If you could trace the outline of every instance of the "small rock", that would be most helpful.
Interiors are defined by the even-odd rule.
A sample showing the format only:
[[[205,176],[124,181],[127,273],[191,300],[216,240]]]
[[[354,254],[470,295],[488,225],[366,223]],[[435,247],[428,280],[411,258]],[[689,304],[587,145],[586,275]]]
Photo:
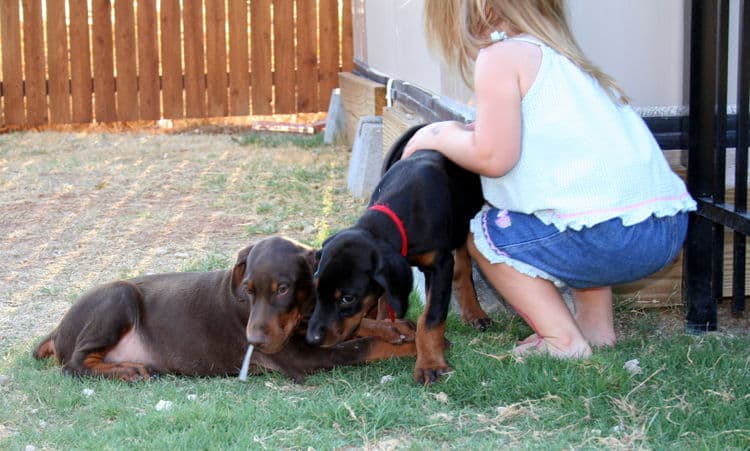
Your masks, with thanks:
[[[195,394],[188,394],[187,397],[188,400],[191,401],[195,401],[197,399],[197,395]]]
[[[443,392],[439,392],[439,393],[433,395],[437,401],[441,402],[442,403],[447,403],[449,399],[447,394]]]
[[[628,361],[624,364],[623,368],[627,371],[632,375],[640,374],[642,370],[641,370],[638,359],[633,359]]]
[[[381,376],[380,384],[384,384],[390,382],[394,380],[394,377],[391,375],[386,375],[382,377]]]
[[[0,375],[0,386],[4,386],[9,385],[11,381],[11,377],[6,375]]]
[[[171,401],[160,400],[156,405],[155,408],[158,411],[171,410],[173,405]]]
[[[174,254],[175,259],[176,258],[185,259],[189,257],[189,254],[182,252],[178,252]]]
[[[86,388],[82,390],[81,394],[87,397],[94,395],[95,391],[92,389]]]

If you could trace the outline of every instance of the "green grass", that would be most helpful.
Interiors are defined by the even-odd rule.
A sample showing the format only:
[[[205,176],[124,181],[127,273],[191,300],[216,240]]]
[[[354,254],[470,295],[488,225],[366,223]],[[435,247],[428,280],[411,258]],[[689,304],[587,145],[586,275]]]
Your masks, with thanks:
[[[447,330],[452,344],[446,355],[455,372],[430,388],[415,385],[410,379],[414,358],[395,359],[357,367],[340,368],[309,377],[305,385],[295,385],[277,373],[255,376],[245,384],[234,378],[194,378],[165,376],[151,382],[130,384],[96,379],[78,379],[62,375],[58,366],[31,359],[30,344],[13,349],[0,363],[0,373],[11,378],[0,390],[0,437],[6,436],[0,448],[21,449],[30,444],[39,448],[70,449],[118,448],[178,449],[330,448],[392,446],[406,449],[453,448],[486,449],[494,448],[547,449],[577,448],[746,449],[750,446],[750,337],[678,336],[657,339],[635,333],[612,349],[598,351],[589,361],[562,361],[536,356],[518,362],[508,353],[514,341],[530,331],[518,317],[499,315],[490,331],[478,332],[464,325],[451,312]],[[215,269],[228,266],[220,256],[210,256],[189,269]],[[642,372],[631,376],[623,367],[626,360],[639,359]],[[172,410],[158,412],[155,407],[161,399],[173,402]],[[422,307],[413,305],[408,316],[415,318]],[[86,388],[95,391],[90,397],[82,393]],[[380,383],[387,374],[394,379]],[[646,315],[637,321],[651,321]]]

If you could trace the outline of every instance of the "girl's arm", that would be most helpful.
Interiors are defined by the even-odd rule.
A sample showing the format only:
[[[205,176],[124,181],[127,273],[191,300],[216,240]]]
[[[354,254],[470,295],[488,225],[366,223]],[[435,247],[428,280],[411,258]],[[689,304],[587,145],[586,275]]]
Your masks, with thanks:
[[[519,82],[518,62],[525,52],[525,48],[509,43],[491,46],[480,51],[475,64],[475,92],[477,117],[473,127],[468,127],[458,122],[451,121],[434,123],[418,131],[405,147],[403,159],[420,149],[432,149],[437,150],[460,166],[470,171],[489,177],[496,177],[504,175],[516,164],[520,155],[521,129],[521,90]]]

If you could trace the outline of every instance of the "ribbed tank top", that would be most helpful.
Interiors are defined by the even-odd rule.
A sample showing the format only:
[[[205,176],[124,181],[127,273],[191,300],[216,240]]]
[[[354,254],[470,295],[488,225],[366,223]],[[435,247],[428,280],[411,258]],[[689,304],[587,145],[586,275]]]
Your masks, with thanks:
[[[522,134],[520,160],[507,174],[497,178],[481,177],[485,199],[495,207],[535,215],[546,224],[553,224],[559,229],[572,228],[578,230],[619,216],[625,225],[635,224],[652,215],[659,217],[673,215],[679,212],[695,210],[696,204],[687,191],[684,183],[670,168],[654,137],[639,115],[628,105],[616,104],[597,81],[569,60],[531,36],[522,35],[507,39],[529,42],[540,47],[542,54],[541,64],[535,79],[522,100]]]

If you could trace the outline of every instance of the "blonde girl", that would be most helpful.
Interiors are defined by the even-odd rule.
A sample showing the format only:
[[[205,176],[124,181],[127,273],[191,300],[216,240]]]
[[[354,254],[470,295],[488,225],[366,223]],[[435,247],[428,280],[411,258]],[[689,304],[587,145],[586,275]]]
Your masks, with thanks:
[[[425,27],[429,43],[474,87],[476,119],[469,127],[457,122],[438,122],[423,128],[408,144],[403,158],[420,149],[433,149],[481,177],[487,207],[473,219],[468,248],[487,278],[536,332],[515,346],[515,354],[546,353],[563,358],[587,358],[594,347],[615,345],[616,338],[614,329],[611,286],[649,276],[674,260],[684,242],[688,216],[696,207],[683,182],[672,172],[654,138],[616,81],[593,65],[580,50],[568,26],[563,0],[425,0]],[[571,287],[575,300],[575,314],[568,310],[557,287],[564,285]]]

